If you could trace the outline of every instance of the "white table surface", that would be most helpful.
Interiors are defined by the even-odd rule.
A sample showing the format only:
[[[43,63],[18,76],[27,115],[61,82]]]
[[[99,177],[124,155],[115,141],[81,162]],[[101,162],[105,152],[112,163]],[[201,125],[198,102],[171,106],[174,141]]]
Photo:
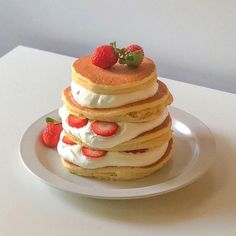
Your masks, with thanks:
[[[180,190],[160,196],[145,199],[120,201],[89,199],[61,191],[48,186],[31,175],[22,165],[18,151],[20,138],[29,125],[39,117],[61,105],[60,95],[62,91],[70,82],[70,65],[74,58],[19,46],[0,59],[0,102],[1,132],[0,139],[1,147],[0,170],[0,234],[5,236],[52,235],[104,235],[194,235],[236,235],[236,95],[162,78],[168,85],[174,96],[175,100],[173,105],[194,115],[203,121],[212,131],[215,136],[217,147],[217,158],[211,169],[196,182]]]

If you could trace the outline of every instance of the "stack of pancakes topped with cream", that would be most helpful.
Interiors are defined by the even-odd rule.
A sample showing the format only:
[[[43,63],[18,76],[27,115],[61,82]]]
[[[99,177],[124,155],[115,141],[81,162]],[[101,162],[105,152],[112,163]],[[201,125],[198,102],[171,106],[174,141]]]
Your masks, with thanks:
[[[63,128],[57,148],[63,164],[71,173],[84,176],[110,180],[127,180],[141,178],[151,174],[162,167],[170,160],[172,153],[172,143],[171,118],[168,112],[167,106],[172,103],[173,99],[166,85],[157,79],[157,70],[153,61],[146,57],[138,67],[133,68],[117,63],[113,66],[107,69],[103,69],[93,64],[89,55],[78,59],[72,64],[72,79],[71,86],[65,89],[62,96],[64,105],[59,110]]]

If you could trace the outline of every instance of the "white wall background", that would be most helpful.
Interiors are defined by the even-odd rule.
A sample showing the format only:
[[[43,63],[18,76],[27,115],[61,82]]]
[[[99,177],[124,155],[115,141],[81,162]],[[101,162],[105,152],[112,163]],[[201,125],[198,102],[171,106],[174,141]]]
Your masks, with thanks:
[[[155,59],[158,64],[159,72],[161,76],[236,93],[236,0],[175,0],[118,0],[114,1],[104,0],[60,0],[21,0],[0,0],[0,56],[19,44],[38,48],[77,57],[81,55],[90,53],[97,45],[107,43],[116,40],[119,46],[124,46],[131,43],[137,43],[143,46],[147,55]]]

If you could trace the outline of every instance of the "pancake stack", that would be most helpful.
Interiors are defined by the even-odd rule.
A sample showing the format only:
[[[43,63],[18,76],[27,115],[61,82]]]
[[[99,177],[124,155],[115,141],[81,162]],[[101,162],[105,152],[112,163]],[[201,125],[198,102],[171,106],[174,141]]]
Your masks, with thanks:
[[[164,83],[157,79],[157,71],[155,63],[150,59],[145,57],[140,65],[136,68],[131,68],[117,63],[109,69],[103,69],[92,64],[90,56],[85,56],[76,60],[72,66],[72,79],[71,86],[65,89],[63,93],[62,98],[64,105],[59,110],[59,114],[62,120],[63,131],[60,137],[57,148],[64,167],[74,174],[83,176],[109,180],[128,180],[142,178],[153,173],[162,167],[170,160],[172,153],[172,143],[171,118],[168,112],[167,106],[172,103],[173,98],[167,87]]]

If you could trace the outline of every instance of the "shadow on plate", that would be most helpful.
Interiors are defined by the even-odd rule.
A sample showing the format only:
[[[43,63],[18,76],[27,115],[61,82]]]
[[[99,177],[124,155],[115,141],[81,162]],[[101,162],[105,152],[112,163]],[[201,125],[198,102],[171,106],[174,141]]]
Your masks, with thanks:
[[[218,150],[217,159],[212,168],[196,182],[180,190],[151,198],[130,200],[103,200],[84,198],[74,194],[63,192],[58,190],[52,191],[62,198],[67,203],[85,214],[90,214],[107,219],[133,224],[142,224],[146,225],[163,224],[173,224],[185,221],[190,221],[197,218],[201,218],[202,216],[211,215],[212,211],[207,211],[207,207],[212,197],[224,190],[224,186],[228,178],[228,171],[231,167],[225,159],[223,167],[220,158],[223,157],[225,148],[232,148],[232,143],[230,146],[230,140],[228,140],[220,134],[214,134],[217,140],[217,144],[222,146]],[[227,209],[236,212],[235,206],[230,207],[231,202],[222,202],[221,204]]]

